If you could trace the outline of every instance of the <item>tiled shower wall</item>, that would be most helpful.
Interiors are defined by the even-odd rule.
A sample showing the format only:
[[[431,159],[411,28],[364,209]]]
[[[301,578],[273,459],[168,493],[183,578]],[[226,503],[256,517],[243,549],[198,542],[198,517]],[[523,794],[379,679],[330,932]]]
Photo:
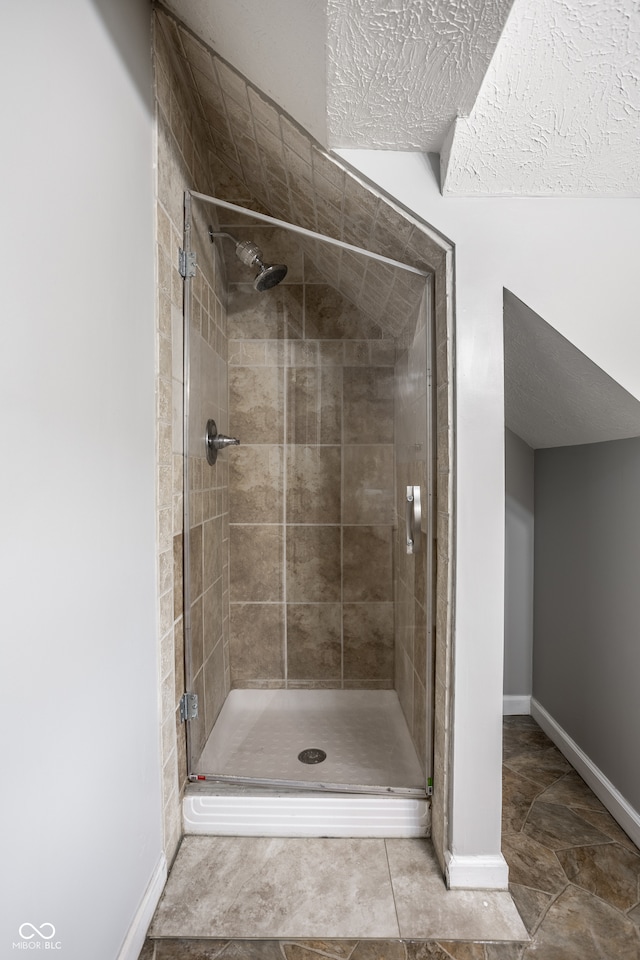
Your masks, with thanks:
[[[393,688],[394,664],[393,571],[394,475],[393,367],[396,347],[369,318],[324,282],[296,240],[282,231],[255,227],[250,232],[271,260],[288,263],[287,283],[259,295],[250,284],[231,283],[229,299],[230,423],[243,445],[230,451],[231,684],[241,687],[296,687]]]
[[[229,433],[227,361],[228,353],[225,281],[218,250],[209,242],[208,224],[215,214],[196,200],[191,201],[191,246],[196,255],[196,274],[189,284],[190,318],[189,435],[188,439],[189,477],[189,556],[190,650],[190,691],[198,695],[198,717],[189,723],[192,753],[196,758],[204,746],[230,688],[229,655],[229,587],[228,532],[229,526],[228,463],[222,455],[212,466],[207,461],[204,439],[207,421],[214,418],[219,433]],[[174,540],[176,569],[182,564],[182,537],[175,536]],[[176,592],[176,613],[179,609],[183,598]]]
[[[155,68],[158,151],[157,208],[157,436],[158,482],[157,486],[160,677],[162,736],[164,848],[169,863],[177,849],[182,831],[180,798],[186,775],[185,727],[180,723],[179,702],[185,688],[184,667],[184,628],[182,586],[183,474],[183,334],[182,329],[183,281],[178,269],[178,250],[183,244],[183,191],[196,185],[211,193],[214,188],[205,166],[206,138],[172,67],[171,56],[156,21],[155,26]],[[196,285],[199,303],[206,299],[207,321],[215,300],[204,297],[211,287],[201,276]],[[197,313],[200,330],[204,329],[202,314]]]

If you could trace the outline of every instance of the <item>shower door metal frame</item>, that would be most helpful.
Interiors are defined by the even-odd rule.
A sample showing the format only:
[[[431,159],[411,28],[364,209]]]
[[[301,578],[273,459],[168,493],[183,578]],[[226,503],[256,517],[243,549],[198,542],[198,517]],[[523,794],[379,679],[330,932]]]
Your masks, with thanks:
[[[191,302],[193,274],[187,266],[193,253],[191,246],[191,191],[184,191],[184,221],[182,259],[185,268],[181,271],[183,275],[183,415],[182,419],[183,435],[183,565],[183,604],[185,691],[184,698],[190,697],[193,687],[192,660],[192,646],[190,587],[191,582],[190,559],[190,499],[189,494],[191,473],[189,463],[190,407],[190,382],[191,378],[190,357]],[[193,739],[192,728],[188,718],[184,714],[182,718],[185,725],[187,772],[189,776],[193,755]]]
[[[433,740],[435,666],[434,662],[435,638],[435,549],[436,545],[434,467],[435,462],[434,397],[434,320],[433,309],[427,323],[427,368],[426,372],[427,432],[426,442],[428,450],[426,475],[427,537],[428,554],[426,560],[427,595],[426,614],[427,624],[426,637],[427,651],[425,788],[380,786],[237,776],[220,774],[195,774],[191,768],[193,760],[193,738],[188,717],[186,724],[187,777],[190,782],[214,782],[245,787],[272,787],[305,791],[430,798],[432,791],[434,745]],[[423,270],[354,245],[232,203],[187,189],[184,194],[184,245],[180,255],[183,280],[183,577],[184,656],[186,697],[190,697],[192,684],[191,617],[189,596],[190,572],[190,497],[189,438],[191,286],[194,274],[190,269],[191,260],[192,198],[314,240],[318,240],[422,277],[433,288],[433,273]]]

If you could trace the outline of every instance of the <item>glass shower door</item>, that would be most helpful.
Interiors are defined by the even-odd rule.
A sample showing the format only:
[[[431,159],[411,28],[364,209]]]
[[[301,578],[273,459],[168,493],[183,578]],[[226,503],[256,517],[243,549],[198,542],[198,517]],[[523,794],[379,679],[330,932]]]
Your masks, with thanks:
[[[196,253],[195,275],[185,281],[185,492],[185,577],[188,683],[200,702],[198,719],[189,723],[190,773],[195,777],[351,791],[425,793],[428,759],[429,664],[428,547],[431,542],[427,364],[431,294],[424,277],[352,249],[338,248],[227,204],[190,197],[184,248]],[[298,754],[321,748],[328,717],[333,717],[349,742],[354,729],[368,730],[370,746],[338,750],[353,760],[337,762],[333,746],[317,764],[299,760]],[[407,557],[402,485],[420,485],[426,520],[417,537],[421,551]],[[236,251],[257,245],[266,261],[287,264],[287,276],[275,287],[257,291],[252,272]],[[205,425],[209,418],[242,443],[223,452],[213,467],[206,463]],[[393,764],[402,755],[410,772],[396,775]],[[284,744],[291,733],[300,740],[274,753],[273,743]],[[386,295],[384,318],[379,311],[383,290]]]

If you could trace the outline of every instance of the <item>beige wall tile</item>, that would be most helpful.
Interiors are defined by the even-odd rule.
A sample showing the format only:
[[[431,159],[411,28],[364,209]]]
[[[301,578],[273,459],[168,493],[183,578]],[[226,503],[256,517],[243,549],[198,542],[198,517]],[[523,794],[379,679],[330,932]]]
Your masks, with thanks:
[[[215,646],[223,636],[223,621],[224,617],[222,583],[221,575],[205,592],[202,599],[203,605],[203,647],[205,660],[210,656]]]
[[[223,518],[219,516],[206,520],[203,524],[203,589],[205,590],[221,576],[225,557],[223,537]],[[210,514],[209,508],[206,514]]]
[[[275,444],[255,445],[243,445],[234,449],[229,464],[230,504],[230,523],[272,523],[281,522],[283,518],[283,447]]]
[[[203,587],[203,548],[202,525],[198,525],[191,528],[189,540],[190,596],[191,603],[201,594]]]
[[[340,680],[341,676],[342,633],[341,614],[341,607],[340,603],[296,604],[288,603],[287,608],[287,680],[297,679],[320,680]]]
[[[344,679],[363,679],[380,680],[393,678],[394,665],[393,603],[344,603],[343,610]]]
[[[283,538],[282,527],[275,525],[244,525],[230,524],[230,598],[232,602],[252,602],[281,601],[283,593]]]
[[[230,609],[231,676],[233,684],[245,680],[268,679],[284,679],[284,604],[232,603]]]
[[[339,601],[341,597],[341,560],[340,527],[319,525],[289,525],[287,528],[286,553],[287,598],[288,602],[326,602]]]
[[[314,356],[314,366],[294,367],[287,369],[287,410],[288,416],[287,437],[288,443],[314,443],[333,444],[341,442],[342,432],[342,371],[340,367],[323,365],[322,354]]]
[[[230,429],[233,436],[238,437],[243,444],[282,443],[284,436],[284,393],[283,372],[280,368],[266,367],[231,367],[229,373]]]
[[[394,437],[394,380],[393,369],[388,367],[345,367],[343,371],[343,432],[344,442],[353,444],[366,443],[393,443]]]
[[[305,295],[305,338],[310,339],[350,340],[357,339],[380,340],[382,335],[379,327],[375,324],[359,309],[328,284],[315,284],[306,286]]]
[[[356,601],[393,601],[392,526],[377,526],[344,526],[343,531],[343,597],[345,602]]]
[[[214,648],[204,665],[204,682],[205,698],[204,705],[207,737],[211,731],[225,700],[226,695],[225,686],[223,645],[220,641]]]
[[[287,452],[287,522],[295,524],[302,523],[339,523],[341,518],[341,450],[340,446],[291,445]]]
[[[345,445],[343,449],[343,467],[345,479],[343,493],[343,521],[348,524],[392,524],[395,518],[394,501],[394,453],[392,445]]]
[[[203,600],[200,596],[191,606],[190,614],[191,620],[191,668],[194,675],[198,673],[202,666],[204,661],[203,608]]]
[[[172,553],[173,565],[173,610],[174,620],[181,616],[183,611],[183,539],[182,534],[173,537],[173,549]]]
[[[245,273],[241,274],[239,281],[230,284],[227,308],[229,336],[234,339],[255,340],[294,338],[301,335],[303,322],[303,303],[302,286],[297,284],[282,284],[262,294],[256,293],[246,267]]]

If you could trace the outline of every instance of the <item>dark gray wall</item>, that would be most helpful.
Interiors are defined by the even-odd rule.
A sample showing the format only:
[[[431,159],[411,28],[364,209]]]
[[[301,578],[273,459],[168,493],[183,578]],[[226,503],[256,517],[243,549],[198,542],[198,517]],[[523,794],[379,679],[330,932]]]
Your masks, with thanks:
[[[535,562],[533,696],[603,772],[634,808],[640,811],[640,773],[639,752],[640,716],[640,438],[542,450],[535,452]]]
[[[505,430],[505,477],[506,507],[505,520],[505,638],[503,691],[505,695],[530,696],[532,691],[533,600],[534,578],[534,450],[511,430]]]

